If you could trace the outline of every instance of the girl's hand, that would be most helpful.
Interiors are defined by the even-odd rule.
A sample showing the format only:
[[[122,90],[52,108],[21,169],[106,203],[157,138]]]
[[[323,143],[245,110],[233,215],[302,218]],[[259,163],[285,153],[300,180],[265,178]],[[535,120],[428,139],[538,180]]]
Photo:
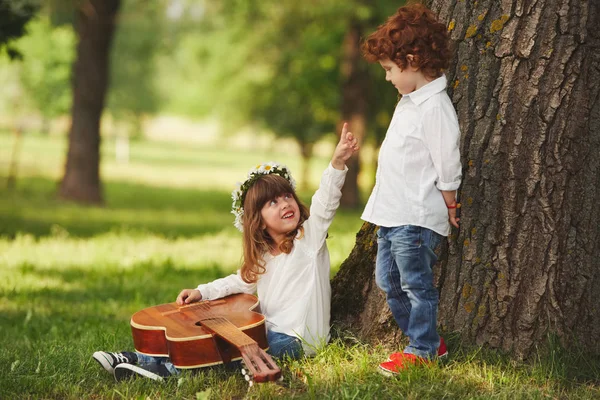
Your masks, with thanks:
[[[202,299],[202,295],[198,289],[185,289],[181,291],[176,300],[176,303],[181,306],[182,305],[191,303],[196,302]]]
[[[340,170],[344,170],[345,163],[354,153],[359,150],[358,142],[351,132],[348,131],[348,124],[346,121],[343,125],[342,131],[339,142],[336,147],[331,162],[333,167]]]

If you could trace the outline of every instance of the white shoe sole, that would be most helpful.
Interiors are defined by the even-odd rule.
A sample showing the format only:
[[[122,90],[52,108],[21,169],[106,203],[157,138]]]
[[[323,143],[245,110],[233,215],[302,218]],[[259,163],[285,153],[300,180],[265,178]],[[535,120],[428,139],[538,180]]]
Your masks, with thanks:
[[[162,382],[163,378],[155,373],[148,371],[140,367],[130,364],[120,364],[115,367],[114,372],[115,381],[119,381],[130,378],[136,375],[142,376],[156,381]]]
[[[101,351],[96,351],[98,352],[93,353],[93,357],[104,369],[110,373],[114,373],[114,369],[111,362],[112,360],[107,358],[106,353]]]
[[[387,377],[393,377],[397,375],[399,374],[397,373],[391,372],[385,369],[380,366],[378,366],[378,372],[383,375]]]

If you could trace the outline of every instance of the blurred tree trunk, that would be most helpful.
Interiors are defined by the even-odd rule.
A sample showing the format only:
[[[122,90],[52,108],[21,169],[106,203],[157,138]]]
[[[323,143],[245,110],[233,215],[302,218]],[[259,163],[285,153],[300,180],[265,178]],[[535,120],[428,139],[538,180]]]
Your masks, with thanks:
[[[100,121],[108,85],[109,63],[109,52],[116,24],[120,0],[85,0],[78,5],[76,22],[79,41],[77,48],[77,57],[73,69],[73,92],[72,123],[69,134],[69,145],[64,175],[60,187],[60,196],[66,199],[88,203],[103,203],[99,172],[100,154]]]
[[[310,161],[313,155],[314,142],[299,142],[301,151],[302,161],[301,183],[300,186],[303,190],[309,189],[310,173]]]
[[[13,130],[14,139],[11,157],[9,167],[6,185],[8,189],[13,189],[16,185],[19,163],[20,156],[22,144],[23,132],[23,128],[21,123],[13,125],[12,131]]]
[[[361,146],[366,130],[366,117],[367,110],[366,93],[368,89],[368,77],[360,48],[362,29],[357,22],[351,23],[343,44],[343,52],[344,56],[341,67],[342,81],[342,100],[341,111],[342,121],[348,122],[350,130],[358,140]],[[341,206],[345,208],[355,208],[361,205],[358,183],[358,176],[360,171],[359,154],[358,152],[347,161],[348,171],[342,193]],[[341,123],[337,131],[341,133]]]
[[[436,278],[440,294],[439,322],[443,329],[460,332],[464,341],[505,350],[525,358],[551,334],[559,336],[565,346],[576,342],[596,354],[600,352],[600,265],[597,255],[600,250],[600,43],[600,5],[594,1],[567,0],[560,2],[541,0],[534,2],[481,0],[475,3],[453,0],[433,0],[430,7],[446,22],[457,45],[457,54],[448,74],[451,94],[458,113],[462,134],[461,149],[464,173],[460,196],[463,204],[461,226],[442,250]],[[387,341],[397,339],[400,334],[374,281],[375,228],[366,223],[358,234],[356,246],[333,281],[333,318],[340,324],[353,327],[360,336],[368,340],[383,334]]]

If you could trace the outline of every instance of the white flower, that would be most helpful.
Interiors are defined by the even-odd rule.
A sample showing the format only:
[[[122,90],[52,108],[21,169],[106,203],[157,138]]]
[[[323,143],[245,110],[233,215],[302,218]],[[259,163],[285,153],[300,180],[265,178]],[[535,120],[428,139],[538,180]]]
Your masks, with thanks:
[[[244,211],[242,207],[232,210],[232,214],[235,214],[234,225],[240,232],[243,232],[243,224],[242,219]]]
[[[258,175],[266,175],[275,173],[285,178],[289,182],[291,187],[295,190],[296,186],[295,180],[293,179],[289,170],[285,165],[271,161],[266,163],[260,164],[250,170],[247,175],[247,179],[244,183],[236,182],[237,188],[232,191],[232,209],[231,213],[235,216],[234,224],[239,231],[243,232],[243,216],[244,212],[243,205],[243,199],[245,193],[256,180]]]

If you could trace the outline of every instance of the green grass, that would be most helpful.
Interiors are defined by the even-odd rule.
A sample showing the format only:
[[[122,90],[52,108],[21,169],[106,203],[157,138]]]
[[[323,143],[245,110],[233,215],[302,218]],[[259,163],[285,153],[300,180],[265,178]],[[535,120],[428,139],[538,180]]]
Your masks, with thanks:
[[[163,385],[141,379],[118,384],[90,358],[93,351],[132,349],[129,321],[131,314],[148,306],[173,300],[179,290],[232,273],[238,266],[241,249],[240,236],[231,223],[229,191],[255,161],[284,159],[293,171],[300,171],[298,155],[243,149],[150,142],[133,143],[131,163],[121,166],[114,161],[110,140],[103,145],[103,169],[106,203],[105,207],[81,207],[55,198],[56,179],[60,176],[64,154],[64,138],[28,135],[24,143],[17,187],[9,192],[4,184],[13,137],[0,133],[0,356],[0,399],[27,398],[140,398],[183,398],[188,399],[219,398],[446,399],[591,399],[600,397],[600,362],[583,354],[563,351],[556,343],[550,343],[550,352],[528,363],[518,363],[501,354],[462,346],[459,336],[447,336],[451,358],[444,364],[412,369],[391,380],[377,373],[376,367],[392,349],[358,342],[343,332],[312,359],[283,362],[284,381],[280,384],[256,385],[250,389],[237,371],[221,367],[185,373]],[[334,274],[353,246],[354,236],[361,223],[358,211],[340,211],[328,238]],[[313,188],[328,159],[318,158],[313,161],[310,183]],[[312,191],[301,192],[301,197],[308,202]]]

